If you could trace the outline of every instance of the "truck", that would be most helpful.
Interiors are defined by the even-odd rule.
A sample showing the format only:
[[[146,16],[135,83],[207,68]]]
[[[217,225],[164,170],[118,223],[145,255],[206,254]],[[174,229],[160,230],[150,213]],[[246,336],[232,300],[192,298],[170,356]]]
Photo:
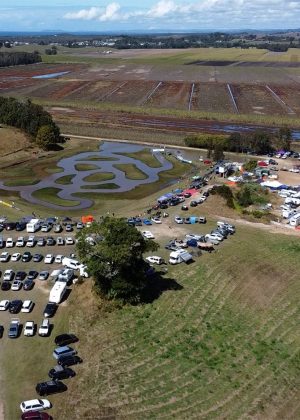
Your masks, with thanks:
[[[19,335],[20,326],[20,322],[19,318],[12,318],[11,320],[9,329],[8,333],[8,337],[11,338],[17,338]]]
[[[192,261],[193,259],[192,255],[187,251],[183,249],[179,249],[179,250],[171,252],[170,255],[169,259],[169,263],[173,265],[176,264],[182,263],[183,262],[187,263]]]
[[[27,223],[26,227],[26,231],[29,233],[33,233],[39,230],[42,224],[41,220],[39,219],[32,219]]]
[[[65,267],[70,268],[74,270],[79,270],[80,274],[80,276],[85,277],[89,277],[89,275],[87,271],[87,267],[74,258],[64,257],[62,260],[62,265]]]
[[[67,268],[58,274],[58,276],[57,281],[64,282],[68,284],[70,280],[74,277],[74,270],[69,268]]]
[[[67,290],[67,283],[63,281],[56,281],[54,285],[50,291],[49,300],[49,302],[58,304],[62,302],[63,297]]]

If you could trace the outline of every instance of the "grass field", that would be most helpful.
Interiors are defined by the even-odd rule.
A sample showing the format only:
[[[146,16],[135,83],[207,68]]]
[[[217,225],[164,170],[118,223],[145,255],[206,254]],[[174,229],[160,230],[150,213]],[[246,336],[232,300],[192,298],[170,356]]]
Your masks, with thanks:
[[[153,418],[262,418],[267,419],[297,418],[299,414],[299,336],[297,329],[300,319],[298,296],[299,247],[296,241],[286,237],[262,233],[255,229],[239,228],[237,234],[220,246],[217,253],[202,256],[188,268],[184,266],[169,268],[167,277],[178,284],[177,289],[163,292],[160,297],[151,304],[108,311],[92,297],[89,284],[79,286],[72,297],[76,309],[70,317],[71,329],[80,336],[79,351],[85,363],[77,381],[73,381],[59,408],[53,412],[63,418],[70,415],[76,418],[104,418],[105,414],[117,417],[138,419]],[[163,287],[167,288],[171,281],[166,279]]]
[[[74,200],[74,201],[62,199],[56,195],[61,191],[59,188],[50,187],[46,187],[48,188],[42,188],[33,192],[32,196],[40,200],[61,206],[68,206],[72,207],[78,205],[79,203],[78,201]]]
[[[115,178],[115,176],[113,173],[107,172],[98,172],[100,173],[95,173],[88,176],[84,178],[84,181],[87,182],[99,182],[111,180]]]
[[[143,172],[134,164],[115,164],[114,166],[118,169],[125,173],[126,178],[134,180],[142,180],[147,178],[147,175]]]

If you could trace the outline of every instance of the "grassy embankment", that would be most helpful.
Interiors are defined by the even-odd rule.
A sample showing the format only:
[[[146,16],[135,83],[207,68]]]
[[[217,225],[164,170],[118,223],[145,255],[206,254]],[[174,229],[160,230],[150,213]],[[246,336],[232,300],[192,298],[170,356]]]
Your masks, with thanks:
[[[139,169],[136,165],[132,164],[115,164],[114,166],[118,169],[125,173],[126,178],[134,180],[142,180],[147,178],[147,175]]]
[[[105,412],[116,416],[139,419],[152,418],[236,418],[247,417],[280,419],[299,417],[299,355],[300,341],[297,326],[300,320],[298,274],[300,268],[299,247],[298,241],[279,235],[273,235],[253,229],[240,227],[235,235],[220,245],[217,253],[201,256],[193,265],[170,267],[167,277],[177,282],[183,288],[163,292],[161,296],[151,304],[135,307],[125,307],[111,312],[99,309],[90,293],[88,284],[77,287],[72,298],[73,311],[71,317],[71,328],[80,336],[79,351],[84,360],[79,380],[71,381],[68,393],[61,398],[61,405],[54,407],[54,414],[79,418],[92,416],[99,417]],[[194,227],[193,231],[206,230],[202,227]],[[162,282],[167,288],[168,281]],[[162,250],[159,254],[167,254]]]

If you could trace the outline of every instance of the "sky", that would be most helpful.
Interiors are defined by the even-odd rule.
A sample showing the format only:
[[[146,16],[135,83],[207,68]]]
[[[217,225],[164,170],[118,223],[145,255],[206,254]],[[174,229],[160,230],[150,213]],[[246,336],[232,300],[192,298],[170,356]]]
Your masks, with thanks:
[[[49,1],[41,0],[11,0],[7,2],[0,0],[0,31],[41,31],[45,30],[80,31],[97,31],[101,32],[110,31],[168,31],[210,30],[265,29],[291,29],[300,27],[300,0],[118,0],[114,1],[98,0],[53,0]]]

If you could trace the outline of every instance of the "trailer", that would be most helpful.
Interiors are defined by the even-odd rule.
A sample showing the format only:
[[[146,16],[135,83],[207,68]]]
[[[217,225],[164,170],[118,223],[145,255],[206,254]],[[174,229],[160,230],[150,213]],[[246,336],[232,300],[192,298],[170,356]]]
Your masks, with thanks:
[[[198,244],[197,245],[200,250],[211,252],[214,251],[214,247],[212,243],[208,242],[198,242]]]
[[[49,302],[55,303],[57,304],[61,303],[62,300],[65,293],[66,293],[67,287],[67,283],[63,281],[57,281],[54,285],[50,292],[49,298]]]
[[[187,263],[192,261],[193,259],[192,255],[190,253],[183,249],[179,249],[179,250],[171,252],[170,255],[169,259],[169,263],[173,265],[176,264],[182,263],[183,262]]]

